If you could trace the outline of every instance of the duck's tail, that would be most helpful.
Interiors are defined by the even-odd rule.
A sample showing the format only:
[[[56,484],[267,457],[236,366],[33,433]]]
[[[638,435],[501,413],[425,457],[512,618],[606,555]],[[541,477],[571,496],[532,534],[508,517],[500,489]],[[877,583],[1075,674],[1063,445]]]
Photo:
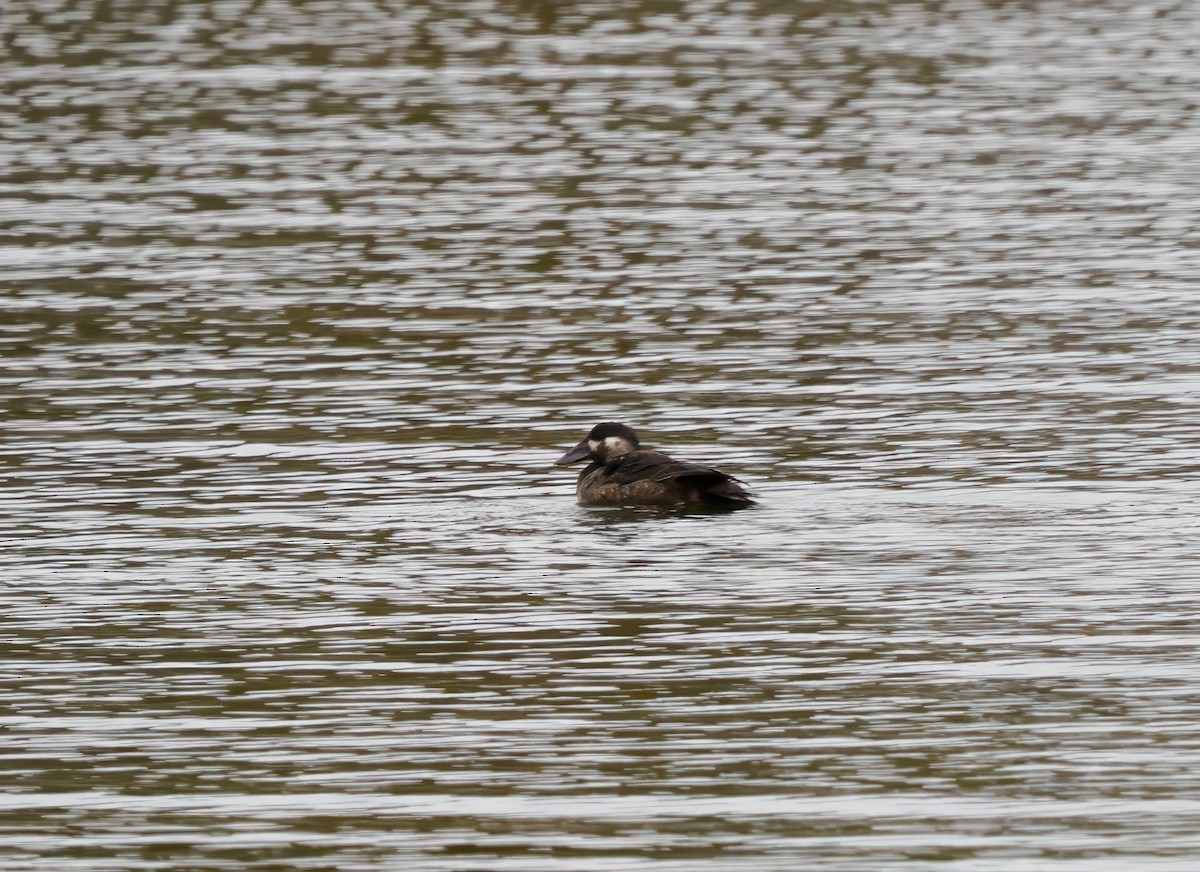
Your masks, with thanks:
[[[731,477],[726,477],[720,480],[703,482],[696,490],[696,501],[716,505],[731,507],[755,504],[755,495],[749,491],[737,480]]]

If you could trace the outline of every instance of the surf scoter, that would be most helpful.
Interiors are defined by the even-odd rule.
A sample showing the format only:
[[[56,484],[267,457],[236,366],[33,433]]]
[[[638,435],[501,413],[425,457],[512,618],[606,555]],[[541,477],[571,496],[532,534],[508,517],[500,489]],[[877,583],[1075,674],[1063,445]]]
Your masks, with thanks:
[[[710,467],[676,460],[661,452],[640,449],[638,437],[632,428],[620,423],[607,422],[595,425],[585,438],[556,461],[554,465],[567,465],[589,460],[589,464],[580,472],[577,484],[578,503],[585,506],[659,506],[691,504],[731,508],[753,504],[753,496],[740,481],[725,473]]]

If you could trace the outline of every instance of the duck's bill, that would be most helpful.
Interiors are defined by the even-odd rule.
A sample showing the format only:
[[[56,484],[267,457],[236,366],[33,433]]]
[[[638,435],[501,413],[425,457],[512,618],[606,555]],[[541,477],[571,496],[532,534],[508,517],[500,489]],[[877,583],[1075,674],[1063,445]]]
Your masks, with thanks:
[[[554,465],[567,465],[579,462],[589,457],[592,452],[585,439],[571,449],[556,461]]]

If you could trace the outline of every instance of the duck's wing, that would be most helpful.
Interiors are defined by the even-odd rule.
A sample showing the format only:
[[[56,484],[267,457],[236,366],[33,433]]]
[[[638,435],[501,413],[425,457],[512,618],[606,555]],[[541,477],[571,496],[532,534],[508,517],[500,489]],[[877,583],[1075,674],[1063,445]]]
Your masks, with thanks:
[[[605,478],[617,484],[626,485],[641,481],[667,481],[690,473],[700,473],[712,470],[692,464],[674,460],[664,453],[652,451],[635,451],[621,455],[605,464]]]
[[[606,478],[617,484],[627,485],[642,481],[660,482],[681,481],[700,495],[728,499],[740,502],[749,502],[752,495],[744,489],[737,479],[717,469],[674,459],[660,452],[648,451],[636,451],[619,456],[605,465]]]

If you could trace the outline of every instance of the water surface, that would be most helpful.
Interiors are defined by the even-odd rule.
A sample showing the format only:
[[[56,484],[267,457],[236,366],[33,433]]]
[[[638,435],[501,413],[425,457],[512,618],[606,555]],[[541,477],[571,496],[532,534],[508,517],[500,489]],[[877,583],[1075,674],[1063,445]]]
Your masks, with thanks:
[[[821,869],[1190,870],[1200,849],[1197,617],[1196,275],[1197,15],[1186,6],[1104,3],[339,3],[77,4],[28,1],[6,5],[0,117],[0,400],[3,417],[0,863],[7,869],[745,870]],[[734,514],[585,510],[574,505],[572,473],[549,464],[598,420],[626,420],[653,446],[737,473],[761,493],[761,506]]]

